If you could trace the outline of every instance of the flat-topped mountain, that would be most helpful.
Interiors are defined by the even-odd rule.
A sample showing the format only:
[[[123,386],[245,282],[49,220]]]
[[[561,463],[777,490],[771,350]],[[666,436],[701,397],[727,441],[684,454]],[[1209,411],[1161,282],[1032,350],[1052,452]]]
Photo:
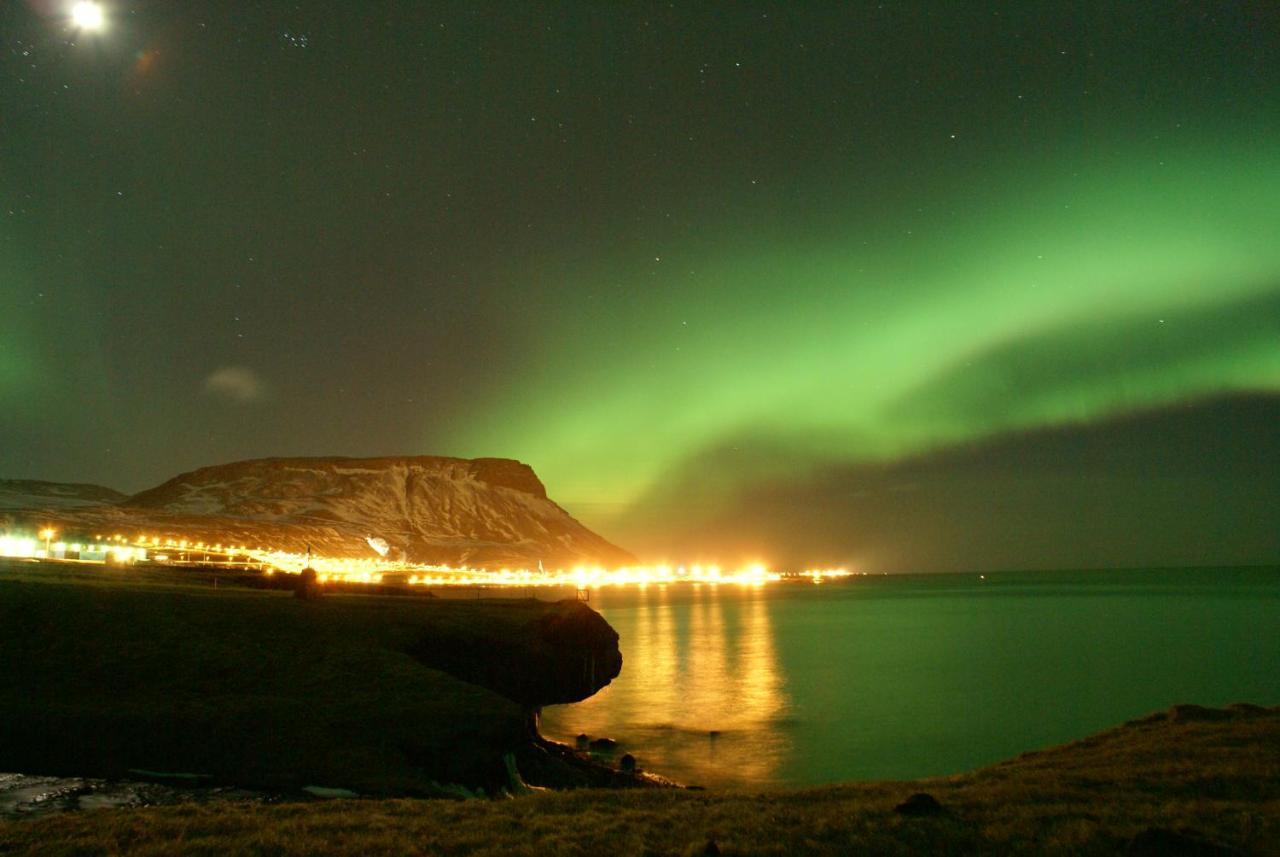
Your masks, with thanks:
[[[544,487],[529,465],[509,459],[419,456],[357,459],[336,457],[260,459],[207,467],[174,477],[161,485],[106,506],[76,510],[47,509],[49,522],[68,530],[125,532],[302,552],[309,546],[326,556],[373,557],[385,546],[389,558],[480,567],[533,566],[540,560],[549,567],[588,563],[615,565],[633,561],[629,554],[593,533],[548,498]]]

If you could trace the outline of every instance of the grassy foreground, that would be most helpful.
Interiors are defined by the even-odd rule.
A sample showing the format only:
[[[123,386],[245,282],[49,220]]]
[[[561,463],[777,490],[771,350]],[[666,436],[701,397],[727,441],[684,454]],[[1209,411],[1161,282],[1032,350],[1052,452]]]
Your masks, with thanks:
[[[459,602],[347,595],[300,603],[286,593],[241,589],[163,570],[64,569],[0,563],[0,770],[80,776],[126,777],[130,768],[207,773],[216,781],[289,790],[305,784],[346,787],[365,794],[434,794],[433,780],[463,782],[503,777],[501,750],[528,743],[530,694],[580,693],[573,656],[584,648],[579,619],[598,618],[580,605],[509,601]],[[795,792],[725,793],[670,790],[588,790],[534,794],[507,800],[372,799],[274,804],[224,803],[88,812],[0,822],[0,854],[456,854],[651,855],[722,854],[1215,853],[1280,854],[1280,708],[1179,706],[1069,745],[1036,752],[977,772],[924,781],[850,784]],[[1153,827],[1237,851],[1170,850],[1169,841],[1134,849],[1134,837]],[[908,818],[893,809],[910,794],[931,793],[945,808],[939,815]]]
[[[1071,744],[1033,753],[973,773],[916,782],[850,784],[813,790],[751,794],[674,791],[580,791],[539,794],[506,801],[377,800],[275,805],[213,805],[93,812],[0,823],[0,853],[181,855],[262,854],[686,855],[707,853],[712,838],[719,853],[749,855],[828,854],[1073,854],[1238,853],[1230,850],[1178,850],[1164,841],[1144,850],[1133,838],[1154,827],[1246,854],[1280,854],[1280,710],[1238,705],[1224,711],[1181,706]],[[927,791],[941,802],[945,813],[932,817],[907,817],[894,812],[895,805],[916,791]]]
[[[316,601],[300,601],[288,593],[222,585],[181,570],[36,565],[0,562],[0,770],[37,774],[128,779],[135,770],[198,775],[210,782],[286,792],[308,786],[338,787],[362,794],[432,796],[453,783],[492,791],[511,781],[502,757],[529,745],[534,707],[586,697],[618,671],[617,636],[599,616],[579,603],[526,600],[447,601],[412,597],[328,595]]]

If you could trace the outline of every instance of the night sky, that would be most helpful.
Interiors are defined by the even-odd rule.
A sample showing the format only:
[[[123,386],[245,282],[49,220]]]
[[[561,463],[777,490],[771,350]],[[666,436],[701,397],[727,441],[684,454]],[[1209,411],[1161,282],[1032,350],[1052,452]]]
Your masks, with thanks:
[[[627,4],[111,1],[101,33],[75,32],[64,0],[0,0],[0,477],[96,482],[132,492],[199,465],[274,455],[432,454],[516,457],[534,466],[552,495],[587,524],[646,557],[756,554],[774,562],[845,562],[875,570],[1280,561],[1280,4],[1271,2]]]

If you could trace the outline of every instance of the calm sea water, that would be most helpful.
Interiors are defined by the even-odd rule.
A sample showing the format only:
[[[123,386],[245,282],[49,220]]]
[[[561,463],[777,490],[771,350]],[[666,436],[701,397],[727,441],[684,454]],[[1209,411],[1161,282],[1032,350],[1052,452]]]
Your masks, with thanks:
[[[671,585],[595,591],[591,601],[621,635],[623,674],[586,702],[544,710],[543,733],[570,743],[578,733],[613,737],[646,768],[686,783],[723,787],[799,785],[868,778],[910,778],[959,772],[1044,746],[1065,742],[1181,701],[1218,706],[1237,701],[1280,705],[1280,569],[1200,569],[1119,572],[1013,573],[859,578],[834,584],[777,584],[765,587]]]

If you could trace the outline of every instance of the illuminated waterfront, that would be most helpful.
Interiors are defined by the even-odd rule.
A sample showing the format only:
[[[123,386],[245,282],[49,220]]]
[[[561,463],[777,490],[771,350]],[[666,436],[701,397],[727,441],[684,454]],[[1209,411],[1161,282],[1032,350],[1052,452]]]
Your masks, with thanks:
[[[49,529],[0,536],[0,553],[43,561],[251,568],[266,574],[293,574],[310,562],[325,582],[398,583],[463,596],[467,587],[548,598],[586,596],[619,633],[624,662],[621,676],[586,702],[544,710],[543,733],[572,744],[579,734],[614,738],[646,768],[688,783],[725,787],[757,787],[941,775],[981,766],[1032,748],[1060,743],[1176,703],[1280,702],[1280,634],[1273,619],[1280,607],[1280,571],[1267,568],[965,574],[925,576],[868,576],[846,569],[773,570],[761,562],[736,566],[659,564],[612,569],[475,569],[391,562],[382,558],[339,558],[136,535],[102,534],[92,543],[65,543]]]
[[[268,574],[279,572],[296,574],[309,567],[316,571],[319,582],[379,583],[389,579],[415,586],[498,586],[590,589],[615,586],[641,586],[679,583],[757,585],[789,579],[807,580],[815,583],[852,576],[853,572],[843,568],[812,568],[795,571],[774,570],[757,561],[734,567],[698,563],[637,565],[609,568],[581,564],[570,568],[477,568],[389,560],[383,557],[334,557],[264,548],[205,543],[192,540],[150,536],[98,535],[90,543],[53,542],[57,532],[43,528],[35,537],[19,533],[0,535],[0,557],[127,564],[142,562],[165,565],[206,565],[257,568]]]

